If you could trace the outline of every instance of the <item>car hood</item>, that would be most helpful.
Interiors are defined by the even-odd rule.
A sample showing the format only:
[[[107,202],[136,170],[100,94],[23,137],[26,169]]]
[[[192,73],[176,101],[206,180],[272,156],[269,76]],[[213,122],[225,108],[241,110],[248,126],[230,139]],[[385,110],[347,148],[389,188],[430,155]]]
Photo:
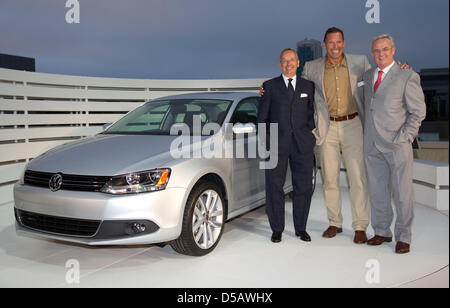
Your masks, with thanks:
[[[30,162],[27,168],[31,170],[45,172],[87,175],[110,176],[151,169],[158,168],[170,167],[170,163],[175,160],[170,153],[170,146],[177,136],[133,135],[102,135],[102,134],[59,146],[46,152]]]

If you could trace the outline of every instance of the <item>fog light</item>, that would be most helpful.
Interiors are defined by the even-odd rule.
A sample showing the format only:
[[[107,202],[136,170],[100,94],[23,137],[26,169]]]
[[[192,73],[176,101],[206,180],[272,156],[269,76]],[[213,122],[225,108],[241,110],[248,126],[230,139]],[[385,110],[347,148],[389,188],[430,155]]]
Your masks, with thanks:
[[[145,231],[146,229],[146,228],[145,224],[135,223],[132,224],[132,229],[134,233],[141,233]]]

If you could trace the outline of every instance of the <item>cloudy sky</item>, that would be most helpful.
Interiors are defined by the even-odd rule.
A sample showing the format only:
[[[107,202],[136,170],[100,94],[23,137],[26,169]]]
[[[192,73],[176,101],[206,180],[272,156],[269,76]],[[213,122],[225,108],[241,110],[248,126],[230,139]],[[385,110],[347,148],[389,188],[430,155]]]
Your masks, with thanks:
[[[182,79],[259,78],[279,75],[278,59],[280,51],[287,47],[295,48],[296,42],[310,37],[322,41],[324,31],[331,26],[337,26],[345,30],[346,52],[370,55],[370,40],[380,33],[392,33],[397,45],[397,59],[409,62],[417,72],[423,68],[449,67],[449,0],[380,0],[380,24],[370,24],[366,22],[366,0],[78,0],[80,5],[80,24],[70,24],[66,23],[66,0],[0,0],[0,52],[36,58],[36,71],[42,72],[105,77]]]

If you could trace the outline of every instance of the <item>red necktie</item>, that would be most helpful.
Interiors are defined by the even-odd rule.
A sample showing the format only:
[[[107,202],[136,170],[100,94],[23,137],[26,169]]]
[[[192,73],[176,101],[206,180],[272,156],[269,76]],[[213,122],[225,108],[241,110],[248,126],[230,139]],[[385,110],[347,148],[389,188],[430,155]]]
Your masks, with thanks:
[[[374,85],[374,94],[377,90],[377,89],[379,86],[382,80],[382,76],[383,72],[381,69],[378,73],[378,77],[377,80]]]

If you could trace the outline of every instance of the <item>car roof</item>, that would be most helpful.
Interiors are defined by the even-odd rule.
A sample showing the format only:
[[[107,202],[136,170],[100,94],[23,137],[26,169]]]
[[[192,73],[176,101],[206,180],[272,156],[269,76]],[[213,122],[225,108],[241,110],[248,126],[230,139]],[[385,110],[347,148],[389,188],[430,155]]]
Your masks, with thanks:
[[[258,92],[230,92],[209,91],[207,92],[198,92],[176,95],[168,96],[157,98],[151,101],[156,101],[170,99],[214,99],[231,100],[235,101],[240,100],[247,97],[252,97],[258,96]]]

